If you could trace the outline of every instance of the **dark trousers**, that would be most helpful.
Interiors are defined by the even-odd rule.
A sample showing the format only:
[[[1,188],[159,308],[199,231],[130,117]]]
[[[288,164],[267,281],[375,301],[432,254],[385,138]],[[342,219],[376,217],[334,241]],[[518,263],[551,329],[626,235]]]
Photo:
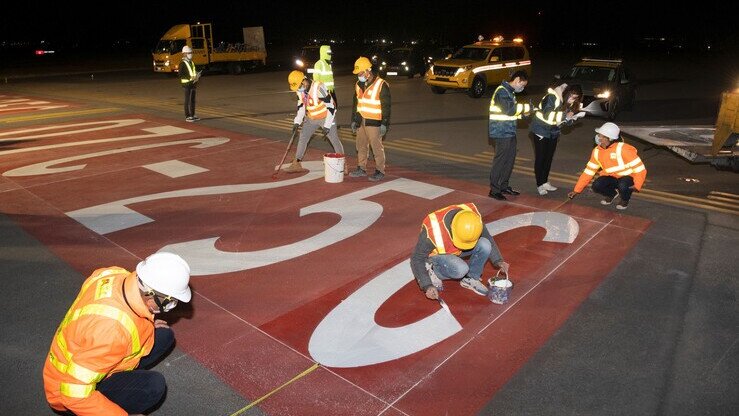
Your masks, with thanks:
[[[629,188],[635,184],[631,176],[626,176],[618,178],[607,176],[599,176],[593,183],[592,188],[594,192],[611,198],[615,196],[617,189],[621,198],[625,201],[629,201],[633,191]]]
[[[155,371],[145,370],[161,359],[174,346],[174,332],[169,328],[156,328],[155,333],[155,342],[150,354],[142,358],[136,370],[116,373],[97,384],[97,390],[130,414],[136,414],[143,413],[155,406],[162,400],[166,392],[166,383],[163,375]]]
[[[550,170],[554,154],[556,150],[559,135],[548,137],[540,138],[533,133],[529,133],[529,137],[533,141],[535,153],[535,158],[534,167],[537,187],[547,183]]]
[[[495,155],[493,159],[490,175],[490,188],[493,193],[498,193],[510,187],[509,180],[513,170],[517,149],[517,139],[515,137],[503,139],[494,139],[495,145]]]
[[[192,84],[183,84],[184,92],[184,111],[186,117],[195,117],[195,105],[196,87]]]

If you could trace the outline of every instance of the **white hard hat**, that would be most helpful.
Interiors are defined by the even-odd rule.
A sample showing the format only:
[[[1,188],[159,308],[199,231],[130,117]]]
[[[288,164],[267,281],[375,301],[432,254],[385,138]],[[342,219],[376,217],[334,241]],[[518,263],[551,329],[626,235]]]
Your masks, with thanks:
[[[604,136],[608,137],[611,141],[618,140],[620,134],[620,130],[618,126],[611,122],[606,122],[600,127],[595,129],[595,132]]]
[[[182,53],[191,53],[193,52],[192,48],[186,45],[182,48]]]
[[[190,268],[186,261],[176,254],[165,252],[159,252],[149,256],[138,264],[136,268],[136,272],[141,281],[147,286],[155,291],[165,295],[171,296],[182,302],[189,302],[191,298],[191,291],[188,285],[190,277]]]

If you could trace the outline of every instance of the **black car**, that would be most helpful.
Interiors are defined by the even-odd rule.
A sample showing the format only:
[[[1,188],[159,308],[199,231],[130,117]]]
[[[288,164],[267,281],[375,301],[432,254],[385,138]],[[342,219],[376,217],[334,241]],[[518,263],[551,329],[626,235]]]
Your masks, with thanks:
[[[417,74],[421,76],[425,73],[426,67],[421,51],[417,48],[411,47],[401,47],[390,50],[379,64],[379,70],[387,76],[406,76],[411,79]]]
[[[634,75],[623,63],[622,59],[594,59],[584,58],[573,66],[568,73],[555,77],[569,84],[578,84],[583,88],[582,110],[589,114],[614,120],[620,111],[633,108],[636,97],[636,80]]]

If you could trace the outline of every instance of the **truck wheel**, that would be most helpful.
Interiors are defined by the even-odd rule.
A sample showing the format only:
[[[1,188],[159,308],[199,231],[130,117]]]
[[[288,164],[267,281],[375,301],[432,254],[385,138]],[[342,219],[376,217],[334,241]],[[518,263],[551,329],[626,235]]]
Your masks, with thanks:
[[[486,82],[480,77],[475,77],[472,83],[471,87],[468,91],[468,95],[473,98],[480,98],[484,93],[486,89]]]
[[[608,120],[613,121],[614,121],[618,113],[619,110],[620,112],[620,106],[619,101],[617,98],[610,104],[609,109],[607,116]]]
[[[229,74],[234,75],[238,75],[242,73],[243,69],[240,63],[234,62],[228,64],[228,70]]]
[[[435,86],[431,86],[431,91],[435,94],[444,94],[446,90],[446,89],[441,87]]]

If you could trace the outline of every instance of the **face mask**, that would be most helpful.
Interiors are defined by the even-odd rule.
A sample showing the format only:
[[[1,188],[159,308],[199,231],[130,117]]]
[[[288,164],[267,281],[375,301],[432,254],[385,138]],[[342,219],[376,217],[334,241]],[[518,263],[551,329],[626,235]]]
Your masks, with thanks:
[[[357,77],[360,82],[366,82],[367,80],[367,78],[365,76],[361,75]]]
[[[155,302],[157,305],[160,311],[160,313],[165,313],[171,311],[178,303],[177,299],[171,298],[165,302],[167,302],[168,303],[163,303],[160,301],[158,296],[154,295],[153,297]]]
[[[307,89],[305,87],[301,85],[298,89],[297,91],[299,92],[303,92]]]
[[[186,54],[186,58],[191,60],[193,55],[191,53],[187,53],[189,54]]]
[[[594,139],[596,145],[600,145],[599,135],[598,137],[597,133],[594,138]]]
[[[567,103],[571,105],[575,103],[576,99],[575,97],[570,97],[569,99],[568,97]]]
[[[521,93],[524,89],[524,87],[522,86],[518,87],[515,87],[514,90],[515,93]]]

